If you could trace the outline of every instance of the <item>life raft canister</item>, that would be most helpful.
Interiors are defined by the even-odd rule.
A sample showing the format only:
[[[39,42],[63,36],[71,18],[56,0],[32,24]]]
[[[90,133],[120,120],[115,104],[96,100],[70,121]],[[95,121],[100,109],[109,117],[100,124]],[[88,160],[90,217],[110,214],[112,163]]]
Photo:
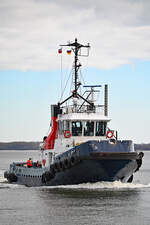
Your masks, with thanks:
[[[108,130],[106,134],[107,139],[108,138],[112,138],[114,135],[114,131],[112,130]]]
[[[46,163],[46,159],[43,159],[42,162],[42,163],[44,167]]]
[[[71,132],[68,130],[64,132],[64,137],[66,138],[70,138],[71,136]]]

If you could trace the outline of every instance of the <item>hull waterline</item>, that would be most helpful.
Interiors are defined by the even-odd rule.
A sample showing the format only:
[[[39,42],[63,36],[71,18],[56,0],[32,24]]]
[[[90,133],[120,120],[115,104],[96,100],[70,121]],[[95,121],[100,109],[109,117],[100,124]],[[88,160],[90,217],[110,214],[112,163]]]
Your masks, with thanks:
[[[71,185],[85,183],[92,183],[104,181],[111,182],[116,181],[127,182],[131,182],[134,173],[138,170],[142,163],[142,158],[137,154],[129,154],[131,153],[123,154],[116,154],[105,153],[101,154],[93,154],[88,157],[82,157],[74,158],[74,161],[70,159],[70,162],[66,165],[56,163],[52,164],[50,169],[48,171],[45,167],[45,170],[41,169],[33,168],[23,168],[15,166],[17,170],[14,170],[14,175],[15,179],[11,181],[7,173],[6,177],[9,182],[21,184],[28,186],[46,186],[67,185]]]

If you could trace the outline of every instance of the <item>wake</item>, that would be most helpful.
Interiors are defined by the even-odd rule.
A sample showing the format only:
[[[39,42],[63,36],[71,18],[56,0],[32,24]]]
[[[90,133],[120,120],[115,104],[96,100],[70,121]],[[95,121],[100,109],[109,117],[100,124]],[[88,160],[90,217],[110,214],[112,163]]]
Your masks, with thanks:
[[[108,189],[111,190],[134,189],[148,188],[150,187],[150,183],[148,184],[132,183],[123,183],[119,181],[115,181],[113,182],[104,182],[90,183],[86,183],[75,185],[67,185],[51,186],[44,186],[44,188],[51,189],[72,189],[79,190],[83,189],[90,190],[104,190]]]
[[[136,183],[123,183],[119,181],[116,181],[112,182],[104,182],[90,183],[86,183],[75,185],[68,185],[50,186],[44,186],[38,187],[36,188],[53,189],[70,189],[79,190],[83,189],[90,190],[107,190],[105,189],[114,190],[120,190],[133,189],[150,188],[150,183],[146,184]],[[4,178],[4,171],[2,170],[0,170],[0,189],[3,188],[18,188],[25,187],[25,186],[17,184],[10,184],[6,181],[8,180]],[[35,188],[34,186],[33,188]]]
[[[7,181],[4,177],[4,171],[2,170],[0,170],[0,183],[3,183]]]
[[[8,183],[7,179],[5,178],[4,177],[4,170],[0,170],[0,189],[4,189],[11,188],[11,189],[24,187],[23,185],[13,184]]]

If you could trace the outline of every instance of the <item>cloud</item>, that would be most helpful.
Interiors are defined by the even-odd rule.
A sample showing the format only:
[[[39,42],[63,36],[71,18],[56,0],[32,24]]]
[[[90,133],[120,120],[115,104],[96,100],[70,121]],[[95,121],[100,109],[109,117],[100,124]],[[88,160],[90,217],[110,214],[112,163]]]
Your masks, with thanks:
[[[44,70],[57,69],[60,63],[57,51],[59,44],[65,44],[69,40],[74,41],[75,36],[84,44],[90,42],[92,48],[89,62],[89,66],[99,68],[110,69],[125,64],[132,64],[136,59],[145,60],[150,60],[150,16],[149,12],[150,8],[150,4],[148,0],[134,0],[130,1],[118,0],[114,1],[108,0],[103,1],[101,0],[74,1],[66,0],[28,0],[24,1],[16,0],[0,0],[0,70]]]

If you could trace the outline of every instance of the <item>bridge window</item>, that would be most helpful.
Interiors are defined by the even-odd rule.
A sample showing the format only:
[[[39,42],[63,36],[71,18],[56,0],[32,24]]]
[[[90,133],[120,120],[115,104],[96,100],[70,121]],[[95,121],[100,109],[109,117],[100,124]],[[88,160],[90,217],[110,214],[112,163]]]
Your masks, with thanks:
[[[102,121],[97,121],[96,124],[96,128],[95,135],[98,136],[105,136],[106,134],[106,122]]]
[[[84,123],[84,136],[94,136],[94,122],[86,121]]]
[[[73,121],[72,124],[72,136],[82,136],[82,122],[80,121]]]

